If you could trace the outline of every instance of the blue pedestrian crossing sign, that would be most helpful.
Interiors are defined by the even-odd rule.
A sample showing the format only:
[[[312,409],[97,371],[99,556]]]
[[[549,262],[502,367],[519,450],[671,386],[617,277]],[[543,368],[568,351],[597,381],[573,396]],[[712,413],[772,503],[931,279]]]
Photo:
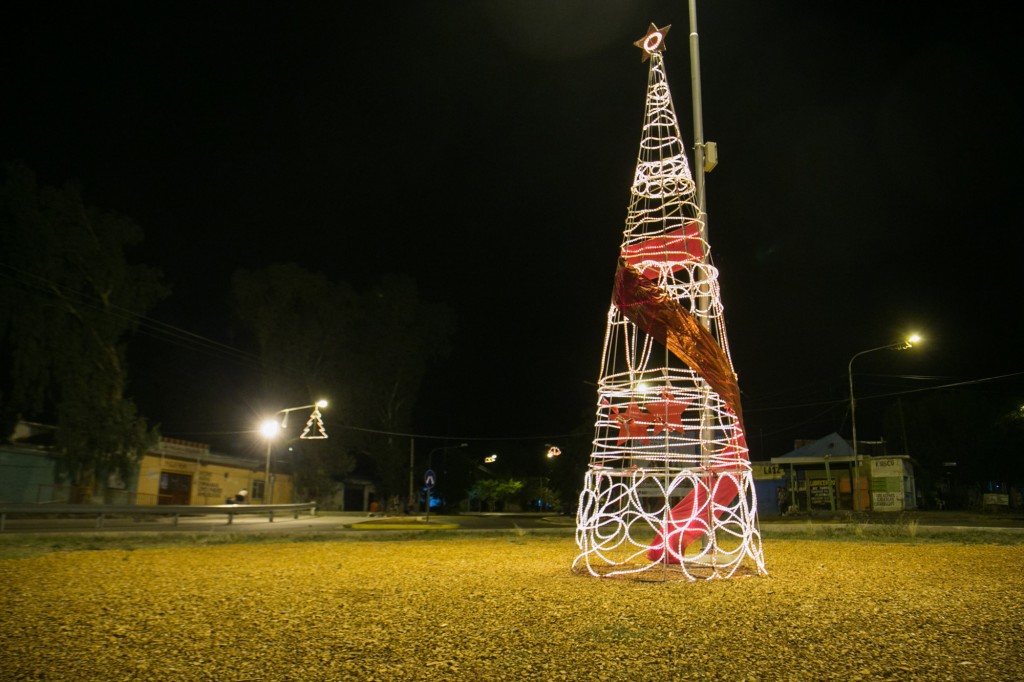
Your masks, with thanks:
[[[436,482],[437,478],[435,473],[432,469],[428,469],[424,476],[424,484],[427,489],[433,488]]]

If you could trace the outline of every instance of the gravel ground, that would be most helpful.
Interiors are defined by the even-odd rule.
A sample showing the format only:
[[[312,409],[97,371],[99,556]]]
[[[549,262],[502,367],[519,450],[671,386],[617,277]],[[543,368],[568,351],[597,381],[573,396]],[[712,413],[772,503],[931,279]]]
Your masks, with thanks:
[[[569,538],[528,536],[361,542],[319,542],[62,552],[0,562],[0,680],[320,681],[343,680],[1024,680],[1024,546],[851,543],[781,539],[764,544],[770,576],[706,582],[643,583],[575,575],[569,569],[576,548]]]

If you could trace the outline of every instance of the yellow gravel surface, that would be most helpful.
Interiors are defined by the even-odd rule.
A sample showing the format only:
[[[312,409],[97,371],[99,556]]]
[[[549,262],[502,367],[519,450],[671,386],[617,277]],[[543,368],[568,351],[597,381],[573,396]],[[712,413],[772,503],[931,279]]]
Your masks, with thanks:
[[[578,576],[568,570],[576,549],[571,539],[530,536],[363,542],[318,542],[65,552],[0,562],[0,678],[4,680],[314,681],[336,680],[1024,680],[1024,546],[854,543],[790,540],[765,542],[769,576],[726,581],[646,583]]]

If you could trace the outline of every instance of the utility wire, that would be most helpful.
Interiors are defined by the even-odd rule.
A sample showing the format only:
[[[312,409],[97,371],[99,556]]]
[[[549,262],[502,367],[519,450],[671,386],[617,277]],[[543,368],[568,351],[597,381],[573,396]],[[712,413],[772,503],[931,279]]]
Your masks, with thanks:
[[[857,397],[859,401],[898,396],[968,385],[972,385],[1007,379],[1020,376],[1024,376],[1024,372],[1016,372],[996,376],[973,379],[943,384],[935,386],[910,389],[885,393],[881,393]],[[786,405],[751,408],[744,408],[744,413],[755,413],[812,407],[824,405],[837,405],[849,402],[849,397],[839,399],[802,403],[797,403]],[[916,378],[928,378],[926,377],[912,377]]]
[[[177,346],[222,359],[230,360],[256,369],[261,366],[260,357],[254,354],[200,335],[177,326],[160,321],[114,304],[103,304],[95,295],[83,292],[61,285],[46,278],[20,269],[8,263],[0,261],[0,275],[13,280],[19,285],[27,290],[53,297],[62,296],[78,305],[92,309],[132,323],[137,326],[138,332],[152,338],[167,341]]]

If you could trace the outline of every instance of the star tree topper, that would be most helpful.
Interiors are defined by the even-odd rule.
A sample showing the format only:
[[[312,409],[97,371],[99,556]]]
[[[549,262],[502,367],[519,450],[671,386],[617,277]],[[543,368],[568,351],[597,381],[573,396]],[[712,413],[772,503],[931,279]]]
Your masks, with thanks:
[[[662,28],[658,28],[654,23],[651,23],[645,36],[635,42],[634,45],[643,51],[642,61],[647,61],[654,52],[664,52],[664,41],[671,27],[671,23]]]

